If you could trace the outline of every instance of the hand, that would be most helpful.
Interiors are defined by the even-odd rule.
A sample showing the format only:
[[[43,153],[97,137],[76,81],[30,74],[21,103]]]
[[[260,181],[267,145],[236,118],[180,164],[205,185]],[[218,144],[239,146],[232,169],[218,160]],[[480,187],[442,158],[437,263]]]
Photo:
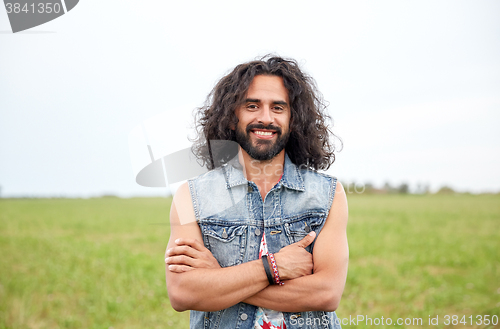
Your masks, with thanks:
[[[167,250],[166,253],[165,263],[169,265],[168,268],[171,272],[180,273],[196,269],[197,268],[220,268],[220,265],[210,251],[201,243],[195,239],[186,239],[180,238],[175,241],[176,246]]]
[[[288,280],[297,278],[306,275],[312,274],[313,266],[313,261],[312,254],[304,249],[313,242],[316,236],[316,232],[311,231],[308,235],[298,242],[287,246],[281,249],[278,253],[274,254],[280,277],[281,280]]]

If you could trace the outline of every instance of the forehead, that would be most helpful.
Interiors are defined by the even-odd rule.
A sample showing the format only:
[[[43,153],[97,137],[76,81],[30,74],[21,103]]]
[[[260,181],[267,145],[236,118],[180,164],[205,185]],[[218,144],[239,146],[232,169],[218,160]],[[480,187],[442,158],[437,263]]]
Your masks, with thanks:
[[[247,98],[254,98],[259,99],[263,101],[269,100],[276,101],[282,101],[289,102],[288,97],[288,91],[285,86],[282,78],[278,76],[268,75],[258,75],[253,78],[251,83],[247,92]]]

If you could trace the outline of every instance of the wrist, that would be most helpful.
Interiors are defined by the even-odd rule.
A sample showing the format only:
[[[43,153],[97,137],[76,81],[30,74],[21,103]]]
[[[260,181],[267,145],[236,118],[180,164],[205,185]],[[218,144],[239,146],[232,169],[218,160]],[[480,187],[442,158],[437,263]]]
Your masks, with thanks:
[[[270,253],[269,252],[268,257],[271,263],[271,268],[273,272],[274,282],[277,285],[284,285],[284,282],[281,281],[277,265],[276,261],[274,257],[274,254]]]
[[[282,281],[291,279],[287,274],[287,269],[286,264],[283,264],[284,260],[283,259],[279,253],[275,253],[274,256],[274,257],[276,264],[280,271],[279,274]]]
[[[272,268],[272,264],[269,260],[267,255],[262,255],[261,257],[264,268],[268,281],[270,285],[273,285],[275,280],[274,279]]]

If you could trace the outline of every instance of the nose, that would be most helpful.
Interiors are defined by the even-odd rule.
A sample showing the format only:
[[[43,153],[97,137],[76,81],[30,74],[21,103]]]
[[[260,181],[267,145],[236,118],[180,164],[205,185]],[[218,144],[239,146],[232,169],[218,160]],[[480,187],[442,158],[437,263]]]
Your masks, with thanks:
[[[259,122],[265,125],[268,125],[274,122],[274,117],[270,107],[268,106],[264,106],[261,110],[259,114],[259,119],[258,117]]]

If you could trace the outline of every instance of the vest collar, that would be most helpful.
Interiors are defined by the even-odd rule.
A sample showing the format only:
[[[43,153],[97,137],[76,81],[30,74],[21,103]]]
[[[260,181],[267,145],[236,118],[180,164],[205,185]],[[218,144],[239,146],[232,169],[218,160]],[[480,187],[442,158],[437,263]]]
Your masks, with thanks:
[[[294,164],[292,162],[287,154],[285,153],[284,171],[281,179],[278,184],[278,187],[282,185],[290,189],[301,191],[305,191],[304,181],[298,167]],[[243,174],[243,168],[239,162],[238,155],[226,164],[222,166],[224,172],[226,177],[226,188],[228,189],[238,185],[249,184]]]

